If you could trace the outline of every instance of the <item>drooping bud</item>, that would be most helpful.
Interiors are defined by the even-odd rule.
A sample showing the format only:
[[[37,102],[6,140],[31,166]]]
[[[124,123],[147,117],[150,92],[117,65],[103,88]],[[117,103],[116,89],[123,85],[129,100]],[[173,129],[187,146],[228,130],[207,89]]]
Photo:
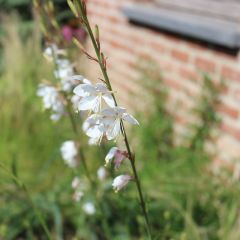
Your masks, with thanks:
[[[131,179],[132,181],[132,177],[128,175],[121,175],[117,177],[116,177],[113,181],[112,185],[114,190],[116,191],[114,192],[117,192],[124,188],[129,182]]]
[[[114,158],[114,163],[115,169],[119,169],[119,168],[126,157],[127,159],[128,157],[128,153],[125,151],[120,150],[116,147],[112,147],[108,153],[105,158],[105,163],[106,161],[105,166],[107,166]]]

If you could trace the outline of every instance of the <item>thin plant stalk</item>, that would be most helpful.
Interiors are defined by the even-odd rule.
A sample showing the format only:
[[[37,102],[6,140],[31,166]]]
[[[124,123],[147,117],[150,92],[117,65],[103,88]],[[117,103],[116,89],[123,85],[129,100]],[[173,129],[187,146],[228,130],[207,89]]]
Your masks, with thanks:
[[[85,2],[81,0],[79,2],[79,7],[81,15],[81,20],[82,22],[85,26],[89,35],[96,54],[98,62],[104,78],[104,80],[108,88],[112,93],[113,98],[116,106],[118,106],[117,101],[113,92],[109,77],[108,76],[105,59],[103,53],[101,52],[99,39],[96,40],[88,19],[87,15]],[[131,166],[135,181],[139,197],[139,199],[146,225],[147,232],[150,240],[152,238],[150,226],[148,214],[146,208],[146,204],[144,199],[141,185],[135,164],[135,157],[132,153],[130,147],[127,135],[123,121],[121,119],[121,130],[127,150],[131,164]]]
[[[7,175],[9,175],[16,184],[25,194],[27,198],[30,203],[31,204],[36,216],[39,221],[40,225],[42,226],[43,230],[46,235],[48,240],[52,240],[51,234],[49,229],[48,228],[46,223],[38,209],[35,205],[34,201],[32,199],[31,195],[28,190],[25,184],[17,177],[13,174],[1,163],[0,162],[0,167],[4,170]]]

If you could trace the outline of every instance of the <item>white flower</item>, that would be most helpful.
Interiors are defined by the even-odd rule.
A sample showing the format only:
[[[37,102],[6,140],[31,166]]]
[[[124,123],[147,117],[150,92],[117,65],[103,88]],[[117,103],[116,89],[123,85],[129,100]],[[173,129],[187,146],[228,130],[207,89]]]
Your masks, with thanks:
[[[81,75],[73,75],[69,74],[68,76],[62,78],[61,81],[63,91],[67,91],[67,92],[73,89],[73,88],[79,84],[91,84],[91,82],[83,76]],[[75,95],[73,96],[78,96],[76,95]]]
[[[106,129],[105,128],[104,124],[102,123],[102,119],[101,115],[97,114],[93,114],[86,119],[83,124],[83,130],[86,134],[88,136],[92,139],[92,143],[100,143],[102,138],[104,134]]]
[[[115,170],[116,169],[118,169],[121,165],[123,161],[127,156],[128,158],[128,153],[125,151],[120,150],[116,147],[112,147],[108,153],[105,158],[105,163],[106,161],[105,166],[106,166],[114,159]]]
[[[46,109],[50,109],[55,103],[56,99],[58,95],[58,92],[56,88],[52,86],[43,84],[38,85],[37,96],[42,97],[43,102],[45,110]]]
[[[100,167],[97,172],[98,179],[102,181],[103,180],[106,178],[107,174],[106,169],[104,167]]]
[[[132,177],[128,175],[121,175],[117,177],[113,180],[113,181],[112,185],[114,190],[116,191],[114,192],[117,192],[121,190],[123,188],[128,184],[131,179],[132,181]]]
[[[63,80],[73,75],[74,71],[73,72],[73,67],[68,59],[58,59],[56,62],[57,68],[54,72],[55,77],[61,79],[61,83],[64,91],[68,91],[72,89],[69,86],[68,81],[67,83]]]
[[[77,202],[79,202],[84,195],[85,194],[81,191],[78,191],[78,190],[74,192],[73,196],[73,200]]]
[[[81,183],[80,178],[79,177],[75,177],[72,182],[72,188],[75,189],[79,188]]]
[[[83,210],[86,214],[91,215],[95,214],[96,210],[94,204],[91,202],[86,202],[83,206]]]
[[[78,166],[78,149],[75,142],[68,140],[70,141],[65,141],[62,145],[60,149],[62,156],[62,157],[67,165],[72,168],[74,168]]]
[[[81,111],[90,110],[96,113],[100,111],[101,109],[102,104],[103,100],[109,107],[114,107],[115,103],[110,91],[108,89],[106,85],[102,83],[97,83],[95,86],[91,84],[81,84],[77,86],[74,90],[74,93],[82,98],[79,103],[78,109]]]
[[[57,46],[54,44],[52,44],[46,48],[43,53],[43,56],[49,61],[53,61],[55,55],[56,57],[58,49]]]
[[[70,77],[69,77],[62,81],[65,81],[66,85],[71,89],[75,86],[79,84],[79,82],[87,84],[91,84],[91,82],[87,79],[85,78],[81,75],[74,75]],[[78,108],[80,101],[82,98],[81,96],[74,94],[71,99],[71,101],[73,105],[73,109],[76,111],[78,111]],[[66,90],[66,87],[65,88]]]
[[[120,134],[121,130],[121,124],[120,126],[121,120],[122,120],[126,121],[132,124],[139,125],[139,122],[131,115],[127,113],[125,108],[121,107],[113,107],[115,108],[110,108],[104,109],[101,113],[103,120],[103,122],[107,129],[106,134],[108,140],[112,140],[114,139]]]
[[[43,102],[44,108],[47,109],[51,109],[53,112],[52,116],[51,114],[51,119],[55,121],[59,120],[65,113],[65,107],[63,101],[63,100],[57,89],[53,86],[52,86],[45,84],[40,84],[37,91],[37,96],[41,97]]]
[[[54,58],[58,58],[58,56],[62,54],[63,55],[65,54],[65,50],[61,49],[58,49],[57,45],[55,44],[51,44],[44,50],[43,55],[47,60],[53,62],[54,60]]]

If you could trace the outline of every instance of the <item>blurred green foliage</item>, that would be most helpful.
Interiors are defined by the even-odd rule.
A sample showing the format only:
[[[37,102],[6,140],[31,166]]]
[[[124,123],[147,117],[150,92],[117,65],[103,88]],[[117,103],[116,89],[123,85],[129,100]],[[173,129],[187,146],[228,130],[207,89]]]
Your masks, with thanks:
[[[33,1],[29,0],[0,0],[0,75],[4,67],[2,61],[2,51],[3,53],[1,39],[3,38],[5,34],[5,30],[3,30],[7,28],[7,26],[3,26],[7,23],[2,19],[5,15],[10,14],[16,14],[21,20],[19,26],[19,33],[22,37],[27,38],[27,37],[31,32],[36,25],[34,22],[33,5]],[[57,22],[61,25],[66,23],[71,20],[73,16],[70,10],[69,9],[67,2],[64,0],[52,0],[53,4],[55,4],[56,18]],[[45,1],[41,1],[42,4],[46,2],[50,2],[47,0],[43,0]]]
[[[88,216],[82,212],[82,203],[73,203],[72,198],[71,181],[75,173],[66,167],[60,157],[59,148],[63,141],[74,138],[68,119],[53,124],[49,119],[49,114],[41,110],[41,102],[36,96],[37,85],[44,78],[51,80],[52,76],[52,68],[42,59],[40,39],[36,33],[28,37],[28,40],[21,40],[15,23],[8,22],[7,34],[3,41],[5,66],[4,71],[0,78],[0,160],[27,185],[35,204],[48,224],[54,239],[109,239],[119,240],[146,239],[144,227],[144,220],[141,215],[134,184],[129,184],[126,189],[117,194],[112,191],[110,178],[103,183],[98,183],[98,190],[95,194],[101,202],[107,225],[103,224],[101,213],[97,210],[96,215]],[[219,120],[215,110],[218,104],[219,90],[207,76],[203,76],[203,84],[202,93],[192,113],[201,119],[200,124],[188,126],[192,133],[185,137],[188,144],[176,144],[174,128],[175,121],[165,106],[168,99],[168,93],[158,69],[153,65],[148,66],[141,71],[142,83],[145,93],[149,98],[152,108],[146,116],[139,113],[141,126],[132,132],[132,139],[136,148],[136,159],[139,170],[142,185],[147,198],[147,203],[151,224],[155,239],[173,240],[240,240],[239,219],[240,191],[238,183],[232,182],[230,177],[214,176],[208,168],[212,157],[205,151],[205,141],[211,141],[211,131],[218,126]],[[24,193],[4,171],[0,170],[0,239],[8,240],[19,239],[46,239],[41,227],[29,202]],[[108,149],[100,151],[98,147],[91,147],[91,151],[87,151],[88,164],[93,173],[103,164],[105,154]],[[88,194],[87,199],[94,201],[93,195]]]

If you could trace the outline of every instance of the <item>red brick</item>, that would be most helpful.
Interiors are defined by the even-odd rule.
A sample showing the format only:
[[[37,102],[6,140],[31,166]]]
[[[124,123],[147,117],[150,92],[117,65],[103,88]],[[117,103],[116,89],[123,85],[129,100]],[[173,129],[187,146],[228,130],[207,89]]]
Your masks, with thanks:
[[[221,128],[223,131],[229,134],[238,140],[240,140],[240,130],[235,128],[234,127],[229,125],[225,123],[222,123]]]
[[[238,71],[230,67],[223,67],[221,71],[222,76],[225,78],[233,80],[240,81],[240,71]]]
[[[152,42],[150,43],[152,48],[159,53],[164,53],[166,50],[167,49],[166,46],[163,45],[163,44],[156,42]]]
[[[172,50],[171,53],[172,57],[178,60],[183,62],[187,62],[189,59],[189,54],[186,53],[182,51],[176,50]]]
[[[216,68],[216,67],[215,63],[211,60],[205,59],[206,58],[197,57],[195,61],[196,66],[201,70],[208,72],[214,72]]]
[[[182,85],[177,81],[173,79],[169,78],[164,78],[164,82],[169,86],[177,90],[178,90],[182,89]]]
[[[179,70],[179,74],[184,78],[191,80],[197,80],[199,77],[197,73],[196,72],[196,71],[189,70],[183,67],[182,66]]]
[[[239,110],[232,107],[228,106],[224,104],[221,104],[221,106],[219,106],[218,111],[223,113],[227,115],[232,118],[237,119],[239,115]]]

